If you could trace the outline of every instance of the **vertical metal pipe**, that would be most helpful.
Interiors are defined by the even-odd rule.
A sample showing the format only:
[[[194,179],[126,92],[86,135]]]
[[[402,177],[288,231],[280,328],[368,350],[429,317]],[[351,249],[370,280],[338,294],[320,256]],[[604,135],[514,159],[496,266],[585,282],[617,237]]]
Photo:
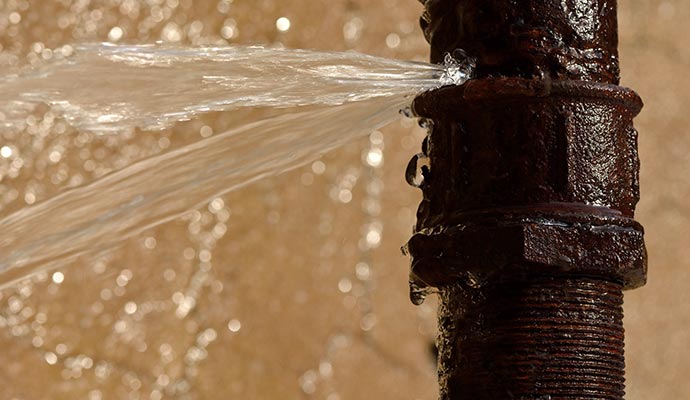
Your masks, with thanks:
[[[416,286],[436,287],[439,292],[439,368],[440,398],[445,400],[564,399],[624,399],[622,292],[646,283],[646,257],[642,228],[633,218],[639,196],[637,134],[631,121],[643,105],[636,93],[618,85],[616,2],[605,0],[427,0],[421,24],[430,43],[432,61],[440,62],[445,54],[461,48],[476,59],[476,77],[460,87],[447,87],[418,96],[413,106],[415,113],[426,120],[430,134],[412,164],[428,158],[420,170],[422,195],[415,233],[407,245],[412,261],[411,283]]]

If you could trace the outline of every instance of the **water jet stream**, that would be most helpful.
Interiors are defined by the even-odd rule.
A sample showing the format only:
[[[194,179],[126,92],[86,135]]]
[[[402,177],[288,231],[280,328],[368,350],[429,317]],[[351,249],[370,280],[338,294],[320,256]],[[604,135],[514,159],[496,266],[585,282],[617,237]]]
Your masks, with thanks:
[[[41,270],[57,267],[86,252],[102,251],[144,230],[175,218],[216,197],[246,185],[263,177],[274,175],[293,169],[316,159],[326,152],[364,135],[397,119],[399,109],[409,103],[409,99],[383,98],[368,101],[287,114],[249,124],[172,151],[140,161],[87,185],[69,190],[35,206],[26,207],[0,220],[0,282],[6,284]]]
[[[405,96],[440,86],[445,72],[444,66],[382,58],[354,52],[325,52],[257,47],[187,47],[164,45],[128,45],[92,44],[78,46],[67,52],[68,56],[34,68],[21,70],[0,79],[0,128],[21,129],[28,113],[38,104],[47,103],[77,129],[102,134],[122,132],[137,127],[145,130],[165,128],[178,121],[188,120],[201,113],[228,110],[240,107],[272,107],[281,108],[310,105],[336,105],[382,97]]]
[[[317,159],[324,153],[392,122],[417,93],[450,83],[462,83],[469,75],[455,59],[447,58],[445,66],[390,60],[354,53],[330,53],[258,48],[187,48],[164,46],[129,46],[92,45],[78,47],[74,56],[0,79],[0,125],[21,129],[22,115],[38,104],[46,103],[61,112],[69,122],[79,129],[101,133],[117,133],[135,128],[158,129],[207,111],[227,110],[239,107],[294,107],[288,112],[273,118],[251,123],[178,149],[137,162],[87,185],[68,190],[39,204],[24,208],[0,220],[0,287],[40,271],[61,266],[78,256],[108,250],[137,233],[175,218],[219,196],[264,177],[279,174]]]

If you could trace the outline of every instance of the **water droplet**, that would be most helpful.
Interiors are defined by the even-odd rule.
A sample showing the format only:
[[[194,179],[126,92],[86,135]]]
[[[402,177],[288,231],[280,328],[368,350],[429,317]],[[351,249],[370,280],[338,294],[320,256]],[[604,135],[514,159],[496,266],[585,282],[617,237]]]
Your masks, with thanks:
[[[430,287],[416,277],[411,276],[409,283],[409,294],[411,302],[415,305],[419,305],[423,304],[427,296],[434,293],[434,288]]]
[[[202,127],[201,127],[199,132],[202,137],[207,138],[213,135],[213,129],[210,127],[206,125]]]
[[[233,319],[229,321],[228,325],[228,329],[232,332],[234,333],[239,331],[241,328],[241,323],[240,321],[236,319]]]
[[[405,175],[407,183],[412,186],[421,188],[429,174],[430,170],[430,162],[429,157],[422,153],[418,153],[411,159],[407,166]]]
[[[382,145],[384,140],[383,135],[380,131],[375,131],[371,133],[369,138],[372,145]]]
[[[319,365],[319,373],[324,377],[331,377],[333,372],[332,364],[330,362],[326,361],[321,361]]]
[[[230,11],[231,3],[234,1],[230,0],[221,0],[217,5],[217,9],[219,12],[224,14],[229,12]]]
[[[64,280],[64,275],[63,273],[58,271],[58,272],[53,273],[52,277],[52,281],[57,284],[61,284]]]
[[[147,237],[144,241],[144,246],[148,249],[153,249],[155,248],[157,244],[157,240],[153,237]]]
[[[395,33],[390,33],[386,38],[385,40],[386,46],[392,49],[399,47],[400,43],[401,43],[401,39],[399,35]]]
[[[408,118],[413,118],[415,117],[411,107],[409,106],[406,107],[401,109],[400,108],[399,113],[402,115]]]
[[[117,26],[115,26],[109,31],[108,35],[108,39],[113,42],[116,42],[120,40],[123,36],[124,32],[121,27]]]
[[[355,268],[356,270],[356,275],[359,280],[368,280],[371,274],[369,265],[367,263],[363,262],[358,262]]]
[[[168,22],[165,26],[162,31],[161,35],[163,40],[169,42],[178,42],[182,40],[182,32],[180,28],[177,24],[173,22]]]
[[[379,167],[383,162],[383,151],[379,148],[372,148],[365,154],[365,161],[369,166],[374,167]]]
[[[375,325],[376,325],[377,319],[376,315],[372,313],[366,313],[368,314],[364,315],[360,321],[360,328],[364,331],[368,331],[372,330]]]
[[[134,314],[137,310],[138,307],[136,303],[131,301],[129,302],[127,302],[124,307],[125,312],[130,315]]]
[[[324,173],[326,169],[326,166],[324,162],[320,161],[314,161],[316,162],[312,163],[312,170],[315,174],[320,175]]]
[[[56,350],[55,352],[60,355],[64,355],[67,351],[67,347],[64,343],[60,343],[56,345]]]
[[[54,365],[57,363],[58,359],[55,353],[51,352],[48,352],[44,354],[44,358],[46,362],[50,365]]]
[[[318,376],[314,370],[308,370],[299,378],[299,382],[302,389],[304,393],[309,394],[313,394],[316,390],[316,385],[318,378]]]
[[[11,12],[9,16],[9,22],[12,24],[17,24],[22,21],[20,20],[22,19],[21,14],[20,14],[17,12]]]
[[[341,189],[338,193],[337,197],[339,201],[346,204],[350,202],[352,199],[352,193],[350,190],[346,189]]]
[[[288,31],[290,29],[291,25],[291,21],[286,17],[281,17],[276,20],[276,27],[279,31],[284,32]]]
[[[420,118],[418,122],[418,124],[421,128],[426,129],[428,130],[433,128],[433,120],[426,118]]]
[[[4,158],[9,158],[12,156],[13,152],[13,150],[8,146],[2,146],[4,147],[0,148],[0,156],[2,156]]]
[[[353,42],[357,40],[361,37],[362,30],[364,26],[364,23],[362,19],[357,17],[355,17],[345,23],[342,30],[344,39],[349,42]]]
[[[339,281],[338,285],[338,289],[343,293],[347,293],[351,291],[352,289],[352,283],[349,279],[345,278],[343,278]]]
[[[375,228],[371,228],[367,231],[366,236],[366,242],[369,247],[372,248],[378,247],[380,243],[381,239],[381,231]]]

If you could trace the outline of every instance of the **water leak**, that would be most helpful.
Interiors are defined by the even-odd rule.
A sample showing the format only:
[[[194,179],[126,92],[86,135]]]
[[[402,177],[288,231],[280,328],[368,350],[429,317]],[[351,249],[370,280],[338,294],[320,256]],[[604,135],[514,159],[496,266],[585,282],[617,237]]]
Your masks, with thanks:
[[[336,282],[343,308],[356,315],[354,331],[342,328],[327,333],[325,352],[309,367],[290,365],[291,370],[304,371],[298,385],[306,395],[324,393],[335,400],[341,389],[334,386],[333,375],[343,348],[355,346],[413,377],[425,372],[389,350],[378,336],[386,329],[374,296],[381,260],[376,258],[390,219],[382,217],[384,135],[376,129],[395,121],[418,92],[457,82],[445,80],[450,67],[374,57],[352,52],[319,52],[271,47],[81,44],[49,49],[37,42],[32,48],[43,56],[0,77],[0,129],[5,140],[0,146],[0,206],[5,211],[0,221],[0,298],[8,304],[0,313],[0,326],[17,342],[27,338],[29,352],[39,352],[37,365],[59,373],[62,380],[76,382],[65,390],[73,390],[91,379],[100,383],[88,386],[88,398],[109,398],[113,388],[152,398],[186,398],[202,391],[203,371],[215,371],[213,364],[237,356],[236,342],[250,350],[263,341],[254,317],[241,310],[253,295],[240,293],[242,261],[222,256],[227,249],[258,241],[253,224],[240,234],[229,233],[246,206],[219,196],[259,180],[312,162],[311,171],[303,173],[295,193],[328,175],[337,177],[329,193],[335,204],[360,204],[359,240],[346,253],[358,255]],[[324,153],[369,134],[369,144],[361,153],[361,166],[324,174],[328,160],[317,160]],[[314,272],[343,261],[331,230],[346,226],[327,209],[317,230],[325,237]],[[261,118],[225,131],[209,121],[217,115],[238,115],[233,113],[202,114],[251,107],[271,108],[272,118]],[[284,193],[271,193],[266,219],[275,226],[289,220],[288,211],[277,208]],[[269,315],[307,315],[302,311],[288,312],[290,295],[270,300]],[[293,301],[301,307],[306,304],[311,282],[300,281]],[[259,355],[251,355],[246,369],[259,376],[266,367]],[[249,381],[237,378],[225,386],[236,395],[248,391]],[[281,273],[274,268],[260,273],[261,261],[254,259],[249,266],[254,278]],[[154,331],[163,326],[181,326],[177,335],[160,335]],[[64,301],[77,287],[79,306]],[[112,39],[126,34],[126,28],[110,27]],[[96,348],[82,344],[86,334],[98,339]],[[272,290],[253,283],[251,293]],[[70,314],[48,311],[40,301]],[[276,252],[269,238],[259,240]],[[246,118],[253,110],[235,111]],[[170,233],[172,224],[185,234]],[[168,23],[166,34],[178,32]],[[292,265],[299,253],[291,249]],[[168,221],[167,229],[153,228]]]
[[[336,107],[325,107],[287,114],[243,126],[179,149],[143,160],[104,177],[88,185],[69,190],[49,200],[20,210],[0,220],[3,230],[0,234],[0,279],[6,283],[43,269],[56,267],[86,252],[102,251],[139,232],[179,216],[187,211],[223,194],[246,185],[263,177],[274,175],[301,166],[318,158],[324,153],[389,123],[398,118],[398,111],[408,100],[403,97],[374,99],[364,103],[353,103]]]
[[[442,85],[455,85],[464,83],[465,81],[473,76],[476,65],[476,60],[461,49],[455,49],[452,54],[450,53],[445,54],[444,59],[444,71],[440,79]]]
[[[376,57],[354,52],[327,52],[254,46],[188,47],[169,45],[117,45],[104,43],[73,46],[62,50],[51,61],[37,67],[19,70],[0,78],[0,125],[8,129],[22,129],[26,117],[38,104],[47,103],[77,129],[99,133],[117,133],[137,127],[143,129],[162,129],[178,121],[190,119],[199,114],[211,111],[222,111],[240,107],[290,107],[312,105],[337,105],[385,97],[403,97],[440,86],[461,82],[465,79],[458,70],[456,61],[450,58],[445,66]]]
[[[106,251],[74,258],[58,269],[40,272],[0,290],[0,347],[13,364],[1,374],[14,384],[0,388],[0,398],[176,399],[255,398],[320,398],[338,400],[362,398],[433,397],[436,385],[435,370],[427,358],[427,342],[435,331],[433,302],[412,309],[403,299],[405,287],[395,247],[406,240],[414,215],[415,191],[399,190],[404,164],[423,137],[413,120],[400,119],[383,128],[282,177],[264,179],[188,210],[181,216],[104,247]],[[428,47],[415,27],[419,9],[407,0],[398,6],[374,2],[361,6],[345,0],[317,3],[298,0],[235,1],[64,1],[22,0],[2,3],[0,22],[0,79],[37,70],[58,71],[60,62],[79,60],[84,54],[80,47],[106,40],[123,44],[164,42],[146,48],[196,50],[262,43],[274,50],[285,46],[341,50],[350,49],[391,58],[425,60]],[[184,107],[203,83],[177,91],[177,79],[206,64],[197,60],[171,74],[164,67],[151,74],[146,66],[128,69],[147,78],[121,86],[113,82],[122,63],[106,60],[113,70],[103,75],[105,82],[89,78],[87,69],[75,80],[89,100],[77,96],[75,103],[84,109],[98,102],[121,111],[122,104],[112,104],[108,93],[130,92],[121,98],[138,106],[141,94],[165,93],[119,122],[100,115],[77,128],[59,107],[25,98],[15,114],[6,113],[0,135],[0,219],[95,182],[139,162],[170,153],[268,117],[327,108],[319,105],[266,109],[247,108],[207,113],[200,98],[198,114],[186,109],[159,125],[149,105],[176,103]],[[81,216],[80,206],[117,194],[107,189],[64,210]],[[48,215],[46,223],[68,220]],[[141,130],[148,123],[163,130]],[[412,351],[399,352],[401,343]]]
[[[0,220],[0,282],[8,283],[38,271],[59,266],[83,254],[103,251],[144,230],[182,215],[186,211],[251,182],[298,167],[316,159],[326,152],[392,122],[418,92],[450,83],[462,83],[469,75],[459,70],[454,58],[448,58],[444,66],[384,59],[352,52],[340,53],[255,47],[189,48],[169,46],[119,46],[104,44],[76,47],[75,52],[41,67],[11,75],[0,82],[1,109],[6,127],[18,127],[21,114],[44,102],[80,130],[110,133],[136,128],[155,129],[211,110],[226,110],[239,107],[293,107],[289,112],[270,119],[251,123],[173,151],[140,161],[85,186],[74,188],[42,203],[22,209]],[[423,164],[424,157],[418,157],[414,168],[408,167],[408,181],[419,186],[428,170]],[[375,148],[367,154],[366,162],[373,165],[382,162]],[[365,240],[371,244],[380,241],[380,232],[373,229]]]

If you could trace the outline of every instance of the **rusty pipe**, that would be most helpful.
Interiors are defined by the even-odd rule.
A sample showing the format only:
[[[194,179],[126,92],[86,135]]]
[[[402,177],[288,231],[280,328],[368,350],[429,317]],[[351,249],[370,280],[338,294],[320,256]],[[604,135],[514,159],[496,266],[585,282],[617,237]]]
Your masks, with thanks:
[[[646,280],[646,255],[642,227],[633,218],[639,197],[637,135],[632,123],[643,103],[634,91],[619,86],[616,3],[604,0],[426,0],[421,25],[431,46],[431,62],[440,62],[445,54],[460,48],[476,60],[475,78],[460,87],[445,87],[416,97],[412,108],[430,130],[421,152],[412,162],[429,157],[420,173],[423,199],[418,208],[416,230],[406,246],[411,256],[411,284],[437,288],[439,295],[438,371],[441,400],[565,399],[619,400],[624,398],[624,338],[622,322],[622,291],[642,286]]]

